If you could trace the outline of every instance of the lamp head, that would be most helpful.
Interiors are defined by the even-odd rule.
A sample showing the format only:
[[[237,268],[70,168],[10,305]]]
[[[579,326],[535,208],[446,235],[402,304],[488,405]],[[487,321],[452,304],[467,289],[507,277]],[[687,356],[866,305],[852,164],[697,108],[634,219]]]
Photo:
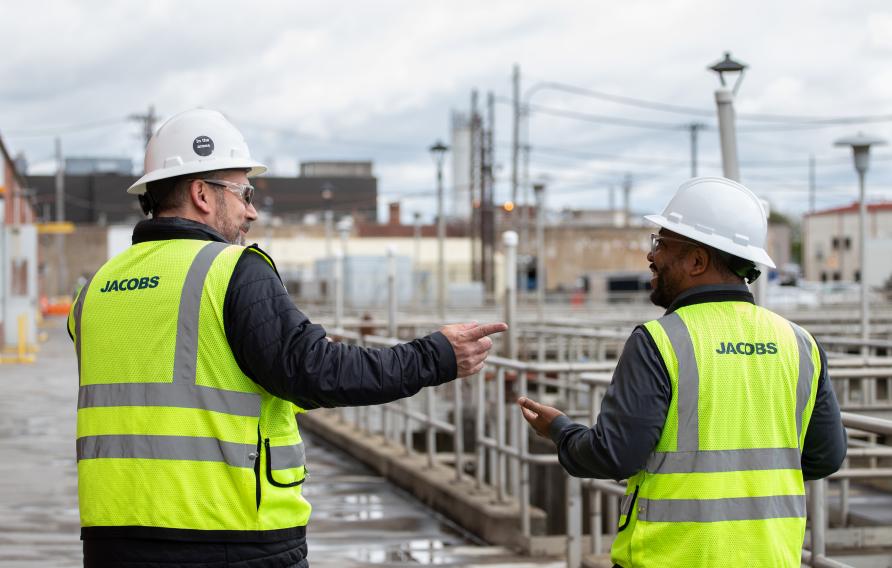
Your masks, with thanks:
[[[744,71],[748,66],[732,59],[729,52],[724,52],[724,59],[707,68],[719,74],[720,83],[724,88],[726,85],[725,74],[731,75],[738,74],[732,91],[735,95],[743,78]]]

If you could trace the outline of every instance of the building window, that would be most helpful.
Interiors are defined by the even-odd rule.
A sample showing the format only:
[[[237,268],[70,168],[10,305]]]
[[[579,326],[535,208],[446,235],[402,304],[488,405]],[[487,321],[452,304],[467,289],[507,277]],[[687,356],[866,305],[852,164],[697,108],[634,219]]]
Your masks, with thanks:
[[[833,250],[837,250],[839,249],[840,241],[838,237],[833,237],[832,240],[832,248]]]
[[[823,271],[825,272],[821,272],[821,281],[823,282],[827,282],[828,278],[827,272]]]
[[[856,270],[854,273],[854,278],[855,282],[860,282],[861,276],[860,270]]]
[[[837,271],[833,273],[833,281],[840,281],[841,279],[841,273]]]
[[[845,237],[845,249],[847,250],[851,250],[851,238],[849,237]]]

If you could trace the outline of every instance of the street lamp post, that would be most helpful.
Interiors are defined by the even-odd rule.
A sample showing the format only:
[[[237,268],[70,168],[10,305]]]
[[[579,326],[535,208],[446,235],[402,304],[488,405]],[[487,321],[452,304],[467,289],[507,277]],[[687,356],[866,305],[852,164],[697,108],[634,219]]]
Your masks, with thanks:
[[[746,65],[732,59],[729,52],[725,52],[722,60],[707,68],[719,75],[720,85],[716,90],[715,95],[722,159],[723,177],[740,182],[740,174],[737,150],[736,127],[736,120],[734,108],[734,100],[743,78]],[[755,300],[757,305],[764,305],[766,301],[767,289],[767,276],[755,281],[752,285]],[[726,80],[736,76],[733,87],[729,87]],[[758,270],[767,275],[765,267],[760,265]]]
[[[859,182],[859,262],[861,333],[861,338],[865,343],[862,347],[862,356],[867,354],[866,342],[870,337],[868,310],[868,286],[866,277],[867,267],[866,244],[867,237],[866,232],[867,227],[865,193],[865,177],[869,164],[869,155],[870,147],[874,145],[885,145],[884,140],[859,133],[855,136],[841,139],[835,142],[835,146],[852,147],[855,168],[858,174]]]
[[[743,77],[746,65],[731,59],[729,52],[725,52],[723,60],[708,68],[717,73],[721,84],[719,88],[715,91],[724,177],[740,182],[740,175],[737,154],[735,117],[733,105],[734,99]],[[737,75],[733,88],[729,88],[726,83],[726,76]]]
[[[437,292],[438,314],[441,321],[445,321],[446,287],[445,250],[445,240],[446,232],[444,208],[443,181],[443,162],[445,154],[449,148],[439,140],[428,149],[435,162],[437,169],[437,228],[438,250],[438,263]]]

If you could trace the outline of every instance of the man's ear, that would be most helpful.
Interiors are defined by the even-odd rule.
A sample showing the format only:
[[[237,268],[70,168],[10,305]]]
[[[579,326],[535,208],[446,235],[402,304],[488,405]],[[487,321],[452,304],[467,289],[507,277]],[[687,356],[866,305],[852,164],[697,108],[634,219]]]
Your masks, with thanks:
[[[691,277],[696,277],[701,275],[708,271],[710,267],[711,259],[709,253],[703,248],[698,246],[692,248],[687,257],[688,273]]]
[[[190,199],[194,207],[204,214],[208,214],[212,212],[212,208],[211,201],[213,198],[211,191],[208,185],[198,180],[190,180],[189,191]]]

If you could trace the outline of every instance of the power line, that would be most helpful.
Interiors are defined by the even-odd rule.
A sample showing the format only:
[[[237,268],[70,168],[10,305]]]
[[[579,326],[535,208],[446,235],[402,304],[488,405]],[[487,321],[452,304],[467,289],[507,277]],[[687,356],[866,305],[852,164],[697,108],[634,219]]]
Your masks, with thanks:
[[[715,111],[699,108],[641,99],[633,97],[612,94],[587,88],[551,81],[536,83],[532,88],[546,88],[613,102],[620,104],[653,110],[693,116],[702,116],[715,117]],[[825,117],[801,115],[791,115],[764,113],[737,113],[737,119],[744,120],[793,124],[823,126],[871,123],[892,121],[892,114]]]
[[[657,130],[671,130],[676,131],[688,128],[686,124],[682,125],[673,123],[654,121],[646,121],[634,119],[620,118],[608,116],[561,109],[539,105],[527,105],[526,108],[531,112],[567,118],[594,123]],[[504,104],[510,102],[510,100],[502,97],[497,97],[496,101]]]

